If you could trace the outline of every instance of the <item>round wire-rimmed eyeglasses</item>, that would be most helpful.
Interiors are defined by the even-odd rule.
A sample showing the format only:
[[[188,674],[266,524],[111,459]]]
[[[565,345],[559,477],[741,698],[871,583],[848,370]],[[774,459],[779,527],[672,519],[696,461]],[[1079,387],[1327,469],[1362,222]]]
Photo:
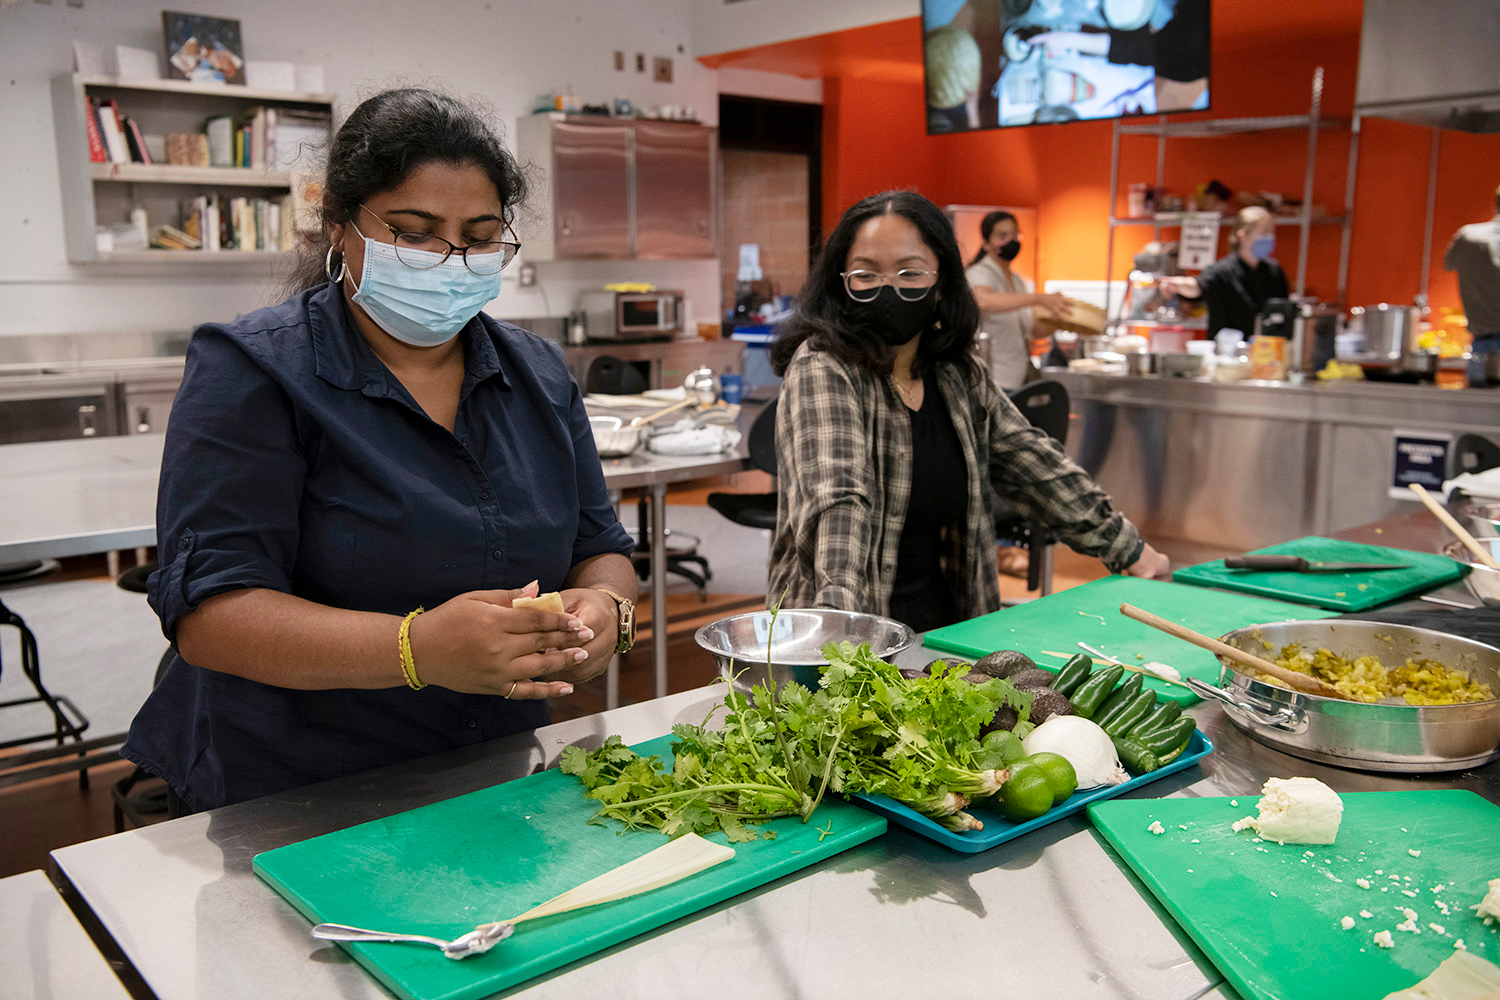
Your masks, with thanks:
[[[857,302],[870,302],[877,296],[882,285],[889,284],[900,298],[907,301],[918,301],[925,297],[936,285],[939,272],[935,270],[904,268],[892,274],[885,274],[867,270],[854,270],[841,273],[848,295]]]

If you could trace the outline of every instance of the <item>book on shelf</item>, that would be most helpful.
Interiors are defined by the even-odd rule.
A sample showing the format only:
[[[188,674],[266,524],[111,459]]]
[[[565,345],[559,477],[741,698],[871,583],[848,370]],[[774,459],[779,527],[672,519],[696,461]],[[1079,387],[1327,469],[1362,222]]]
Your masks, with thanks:
[[[151,166],[153,160],[144,136],[137,122],[132,118],[126,117],[125,122],[127,129],[127,137],[136,161]]]
[[[90,162],[104,163],[109,161],[109,155],[105,147],[103,136],[101,135],[98,114],[98,102],[90,97],[87,101],[88,112],[85,116],[86,131]]]
[[[129,151],[119,123],[115,101],[100,101],[97,107],[97,115],[100,131],[111,163],[122,164],[131,162]]]
[[[200,240],[181,230],[165,224],[152,227],[149,242],[151,247],[170,250],[200,250],[202,245]]]

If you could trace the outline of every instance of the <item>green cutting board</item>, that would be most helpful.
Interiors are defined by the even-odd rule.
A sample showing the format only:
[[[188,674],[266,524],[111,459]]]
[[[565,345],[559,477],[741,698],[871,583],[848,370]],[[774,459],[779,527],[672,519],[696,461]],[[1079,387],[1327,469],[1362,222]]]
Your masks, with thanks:
[[[1235,594],[1125,576],[1112,576],[974,619],[931,631],[924,636],[924,646],[977,659],[1002,648],[1021,651],[1045,668],[1057,671],[1067,658],[1083,651],[1076,645],[1080,640],[1126,663],[1162,662],[1184,674],[1212,684],[1218,681],[1221,667],[1213,654],[1120,615],[1119,605],[1129,603],[1214,637],[1246,625],[1285,620],[1333,617],[1332,613]],[[1200,699],[1185,688],[1149,678],[1145,683],[1160,696],[1191,705]]]
[[[1500,807],[1467,790],[1344,793],[1344,814],[1335,845],[1255,844],[1253,831],[1231,832],[1233,820],[1256,812],[1257,796],[1215,798],[1116,799],[1091,805],[1088,811],[1096,828],[1246,1000],[1378,1000],[1429,975],[1462,938],[1470,951],[1494,963],[1500,956],[1496,927],[1485,926],[1470,907],[1484,898],[1489,878],[1500,877]],[[1417,911],[1420,935],[1394,930],[1404,919],[1398,906]],[[1395,947],[1383,950],[1373,942],[1374,933],[1391,930]],[[1156,820],[1166,829],[1159,837],[1147,829]],[[1344,915],[1356,920],[1351,930],[1341,928]],[[1369,890],[1357,886],[1358,877],[1372,882]],[[1439,899],[1449,906],[1445,916],[1436,904]],[[1438,923],[1446,933],[1435,932],[1428,923]]]
[[[1310,536],[1253,551],[1252,555],[1293,555],[1315,562],[1348,562],[1409,565],[1411,569],[1340,573],[1306,573],[1228,570],[1219,559],[1179,570],[1172,575],[1176,582],[1233,590],[1345,612],[1362,611],[1460,579],[1466,568],[1446,556]]]
[[[453,938],[484,922],[510,917],[667,842],[656,830],[619,831],[619,825],[587,826],[598,804],[586,798],[579,781],[554,769],[260,854],[253,859],[255,873],[311,920]],[[884,833],[887,820],[848,803],[825,798],[807,825],[792,817],[767,824],[777,837],[734,846],[735,858],[681,881],[642,895],[524,924],[489,952],[455,962],[428,946],[385,943],[343,944],[361,964],[396,996],[413,1000],[459,1000],[490,995],[820,861]],[[636,746],[643,755],[655,754],[670,762],[670,736]],[[709,838],[724,844],[722,833]]]

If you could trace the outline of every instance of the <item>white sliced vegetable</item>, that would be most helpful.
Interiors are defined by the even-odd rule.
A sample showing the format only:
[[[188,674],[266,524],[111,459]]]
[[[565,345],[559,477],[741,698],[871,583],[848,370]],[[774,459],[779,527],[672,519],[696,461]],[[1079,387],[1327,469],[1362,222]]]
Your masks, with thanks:
[[[1043,752],[1056,753],[1069,761],[1077,774],[1079,790],[1126,782],[1129,777],[1121,765],[1112,742],[1103,729],[1093,722],[1076,716],[1055,715],[1049,718],[1023,739],[1023,747],[1027,755]]]
[[[1151,661],[1143,664],[1142,669],[1148,673],[1170,680],[1180,681],[1182,677],[1181,673],[1174,667],[1157,661]]]

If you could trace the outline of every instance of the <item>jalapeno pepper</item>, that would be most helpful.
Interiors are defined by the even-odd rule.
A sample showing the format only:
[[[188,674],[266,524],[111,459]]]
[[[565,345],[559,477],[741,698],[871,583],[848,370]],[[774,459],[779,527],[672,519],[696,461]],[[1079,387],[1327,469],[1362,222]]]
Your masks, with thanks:
[[[1175,758],[1187,747],[1196,728],[1196,722],[1191,717],[1183,717],[1165,728],[1137,740],[1147,749],[1156,755],[1163,764]]]
[[[1093,663],[1092,658],[1085,654],[1080,654],[1069,659],[1059,671],[1053,686],[1054,690],[1066,697],[1071,695],[1089,676],[1092,670]]]
[[[1157,769],[1161,766],[1159,758],[1152,752],[1133,739],[1127,738],[1113,738],[1113,743],[1124,764],[1132,770],[1141,773],[1148,773]]]
[[[1132,730],[1128,734],[1137,740],[1144,738],[1147,734],[1154,733],[1177,721],[1182,715],[1182,704],[1172,699],[1168,699],[1161,704]]]
[[[1111,716],[1097,723],[1111,736],[1126,736],[1132,728],[1148,715],[1156,702],[1156,692],[1144,689],[1118,709]]]
[[[1100,721],[1109,716],[1112,712],[1125,704],[1143,689],[1144,676],[1134,671],[1107,697],[1097,710],[1095,716],[1095,721]]]
[[[1075,713],[1086,719],[1092,719],[1107,695],[1112,691],[1124,672],[1122,667],[1116,665],[1094,673],[1076,689],[1070,699],[1073,704]]]

